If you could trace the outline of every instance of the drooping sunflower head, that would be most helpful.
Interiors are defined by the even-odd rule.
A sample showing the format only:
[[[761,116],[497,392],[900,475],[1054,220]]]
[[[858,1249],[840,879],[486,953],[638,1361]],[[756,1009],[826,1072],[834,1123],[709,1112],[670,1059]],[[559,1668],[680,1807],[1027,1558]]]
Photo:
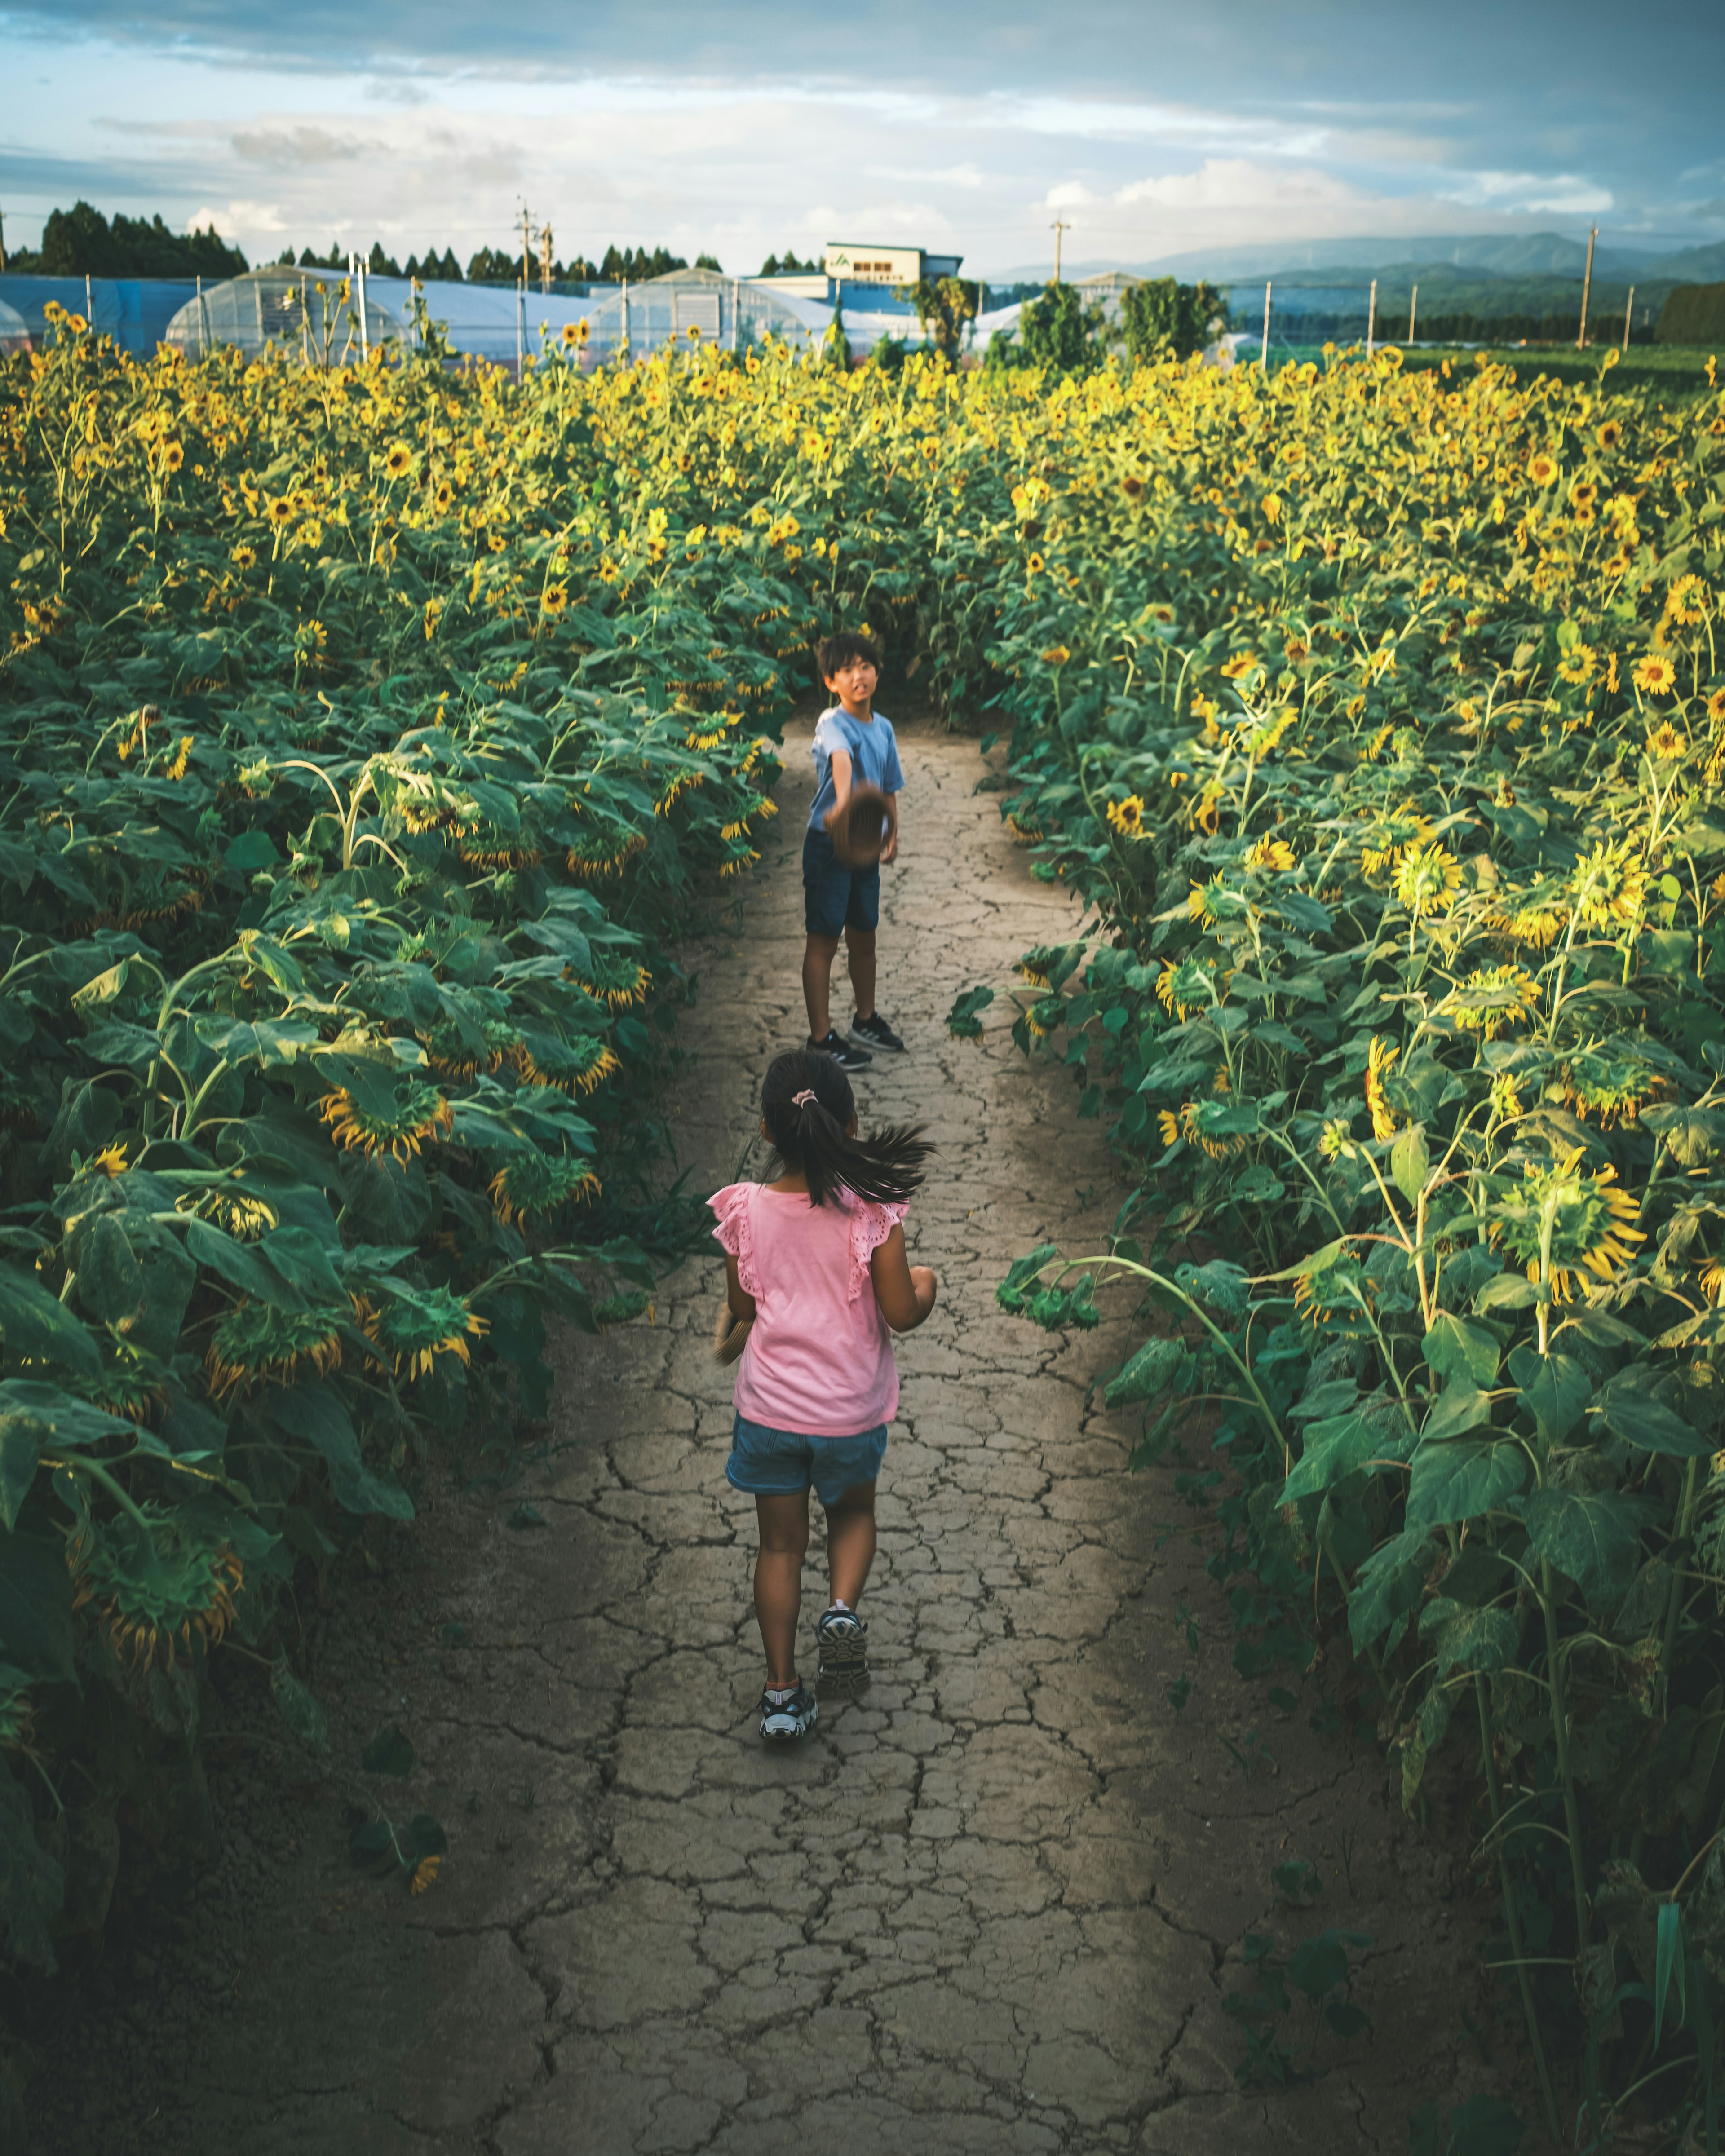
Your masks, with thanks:
[[[345,1147],[357,1147],[372,1156],[388,1152],[403,1165],[418,1154],[423,1143],[452,1132],[454,1120],[449,1103],[434,1087],[418,1079],[398,1081],[389,1096],[356,1099],[346,1088],[338,1088],[320,1100],[318,1115],[331,1125],[334,1141]]]
[[[597,1000],[605,1003],[614,1010],[623,1009],[644,999],[652,983],[649,969],[626,953],[593,948],[585,967],[566,967],[564,973]]]
[[[1432,827],[1410,799],[1393,811],[1385,811],[1374,817],[1363,837],[1362,869],[1368,877],[1381,874],[1405,850],[1423,849],[1433,840]]]
[[[218,1323],[206,1356],[206,1367],[213,1394],[224,1398],[264,1383],[287,1384],[308,1368],[321,1375],[341,1363],[341,1326],[349,1314],[341,1307],[322,1306],[296,1312],[259,1301],[243,1300],[234,1306]]]
[[[1586,1122],[1590,1113],[1597,1116],[1603,1127],[1635,1120],[1640,1106],[1654,1091],[1656,1082],[1650,1068],[1637,1058],[1609,1048],[1592,1048],[1577,1051],[1567,1062],[1562,1075],[1564,1101],[1581,1122]]]
[[[416,1288],[409,1294],[391,1293],[372,1315],[367,1331],[380,1349],[393,1358],[397,1373],[415,1380],[429,1373],[439,1356],[452,1355],[465,1365],[470,1361],[469,1340],[483,1336],[489,1329],[488,1321],[474,1311],[463,1297],[446,1287]]]
[[[1267,835],[1255,841],[1245,857],[1244,866],[1249,870],[1279,873],[1291,872],[1296,867],[1296,860],[1292,850],[1285,840]]]
[[[1420,848],[1408,847],[1401,856],[1394,877],[1396,899],[1416,918],[1446,910],[1452,904],[1461,881],[1461,864],[1440,844]]]
[[[488,1191],[501,1222],[506,1226],[555,1214],[574,1204],[590,1202],[600,1194],[601,1182],[588,1163],[576,1156],[549,1156],[535,1152],[513,1154],[491,1180]]]
[[[1532,976],[1519,966],[1513,963],[1474,968],[1439,1009],[1463,1031],[1479,1033],[1486,1041],[1526,1022],[1538,1002],[1540,990]]]
[[[647,849],[649,841],[643,832],[614,826],[584,834],[567,850],[566,865],[569,872],[583,883],[603,882],[620,875],[629,861]]]
[[[143,1521],[125,1513],[98,1529],[87,1521],[67,1550],[73,1574],[74,1609],[97,1604],[99,1630],[117,1656],[133,1669],[174,1666],[177,1651],[191,1653],[219,1642],[234,1620],[234,1599],[244,1583],[242,1562],[218,1525],[189,1506],[170,1507],[146,1500],[139,1508]]]
[[[495,1074],[515,1049],[520,1038],[518,1030],[508,1019],[500,1018],[480,1021],[480,1042],[477,1046],[449,1022],[443,1022],[422,1036],[430,1067],[444,1077],[463,1081],[472,1080],[480,1070]]]
[[[591,1093],[621,1065],[607,1043],[598,1034],[578,1034],[566,1040],[557,1036],[531,1034],[523,1036],[515,1052],[516,1065],[523,1081],[530,1085],[556,1087],[569,1095]]]
[[[1178,963],[1164,963],[1155,990],[1165,1010],[1183,1020],[1192,1009],[1211,1009],[1220,1003],[1214,969],[1198,960],[1189,958]]]
[[[1573,1300],[1579,1276],[1589,1274],[1606,1283],[1630,1263],[1645,1235],[1635,1224],[1640,1213],[1635,1199],[1616,1187],[1616,1169],[1609,1164],[1590,1173],[1582,1168],[1585,1149],[1576,1147],[1543,1165],[1530,1163],[1524,1166],[1522,1182],[1492,1203],[1487,1231],[1522,1266],[1535,1286],[1548,1286],[1553,1301]]]
[[[1645,901],[1646,880],[1644,870],[1635,859],[1634,842],[1624,840],[1613,843],[1599,842],[1578,864],[1568,882],[1569,900],[1579,923],[1585,928],[1607,930],[1632,925],[1639,916]]]

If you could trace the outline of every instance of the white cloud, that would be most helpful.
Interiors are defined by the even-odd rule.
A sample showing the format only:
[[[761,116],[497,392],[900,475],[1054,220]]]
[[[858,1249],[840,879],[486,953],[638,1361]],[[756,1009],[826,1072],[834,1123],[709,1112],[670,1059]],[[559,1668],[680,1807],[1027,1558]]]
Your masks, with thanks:
[[[1579,176],[1568,174],[1541,175],[1481,170],[1460,177],[1453,187],[1441,190],[1444,198],[1504,211],[1585,215],[1604,214],[1615,206],[1612,192]]]

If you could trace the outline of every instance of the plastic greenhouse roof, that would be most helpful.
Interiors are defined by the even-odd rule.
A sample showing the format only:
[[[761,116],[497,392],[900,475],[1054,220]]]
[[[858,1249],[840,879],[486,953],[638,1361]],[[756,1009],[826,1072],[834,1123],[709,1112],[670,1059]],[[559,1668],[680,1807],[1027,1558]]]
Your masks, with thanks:
[[[0,301],[0,352],[9,354],[28,350],[30,343],[28,326],[22,316],[9,305]]]
[[[408,334],[401,316],[380,303],[367,278],[362,333],[356,290],[344,304],[337,296],[341,278],[338,273],[290,270],[285,264],[210,286],[179,309],[168,323],[163,341],[194,354],[216,345],[234,345],[251,357],[270,349],[306,358],[354,359],[372,345],[403,341]]]

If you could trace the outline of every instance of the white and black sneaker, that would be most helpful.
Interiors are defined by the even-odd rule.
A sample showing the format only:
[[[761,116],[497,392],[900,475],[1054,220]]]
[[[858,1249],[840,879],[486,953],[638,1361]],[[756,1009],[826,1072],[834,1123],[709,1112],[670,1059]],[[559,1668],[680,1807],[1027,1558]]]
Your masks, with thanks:
[[[850,1609],[834,1604],[816,1620],[815,1635],[819,1656],[818,1678],[822,1681],[839,1680],[855,1684],[866,1676],[867,1625]]]
[[[806,1045],[809,1052],[830,1055],[842,1069],[850,1070],[865,1068],[871,1064],[873,1058],[867,1051],[855,1045],[833,1029],[824,1040],[817,1041],[810,1036]]]
[[[772,1688],[763,1690],[760,1704],[759,1732],[763,1740],[785,1742],[799,1738],[815,1725],[819,1717],[819,1707],[814,1697],[800,1680],[789,1691],[775,1694]]]
[[[852,1039],[859,1039],[867,1043],[871,1049],[904,1053],[906,1045],[878,1010],[868,1018],[855,1019],[851,1029]]]

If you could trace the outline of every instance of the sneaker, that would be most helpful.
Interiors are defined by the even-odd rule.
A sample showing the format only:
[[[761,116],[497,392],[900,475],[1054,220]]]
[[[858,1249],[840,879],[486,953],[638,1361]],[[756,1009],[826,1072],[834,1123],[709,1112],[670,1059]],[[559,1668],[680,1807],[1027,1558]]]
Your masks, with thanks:
[[[853,1039],[858,1038],[868,1043],[871,1048],[896,1052],[905,1051],[905,1043],[878,1011],[867,1019],[855,1020],[851,1029]]]
[[[873,1058],[868,1052],[854,1045],[834,1029],[830,1030],[824,1040],[817,1041],[811,1037],[806,1044],[810,1052],[830,1055],[841,1068],[848,1070],[862,1069],[871,1064]]]
[[[816,1622],[815,1635],[819,1656],[818,1678],[860,1680],[866,1673],[867,1625],[850,1610],[835,1605],[828,1609]]]
[[[819,1708],[815,1698],[800,1680],[792,1693],[778,1702],[764,1689],[760,1703],[759,1733],[764,1740],[780,1742],[794,1740],[804,1735],[818,1722]]]

